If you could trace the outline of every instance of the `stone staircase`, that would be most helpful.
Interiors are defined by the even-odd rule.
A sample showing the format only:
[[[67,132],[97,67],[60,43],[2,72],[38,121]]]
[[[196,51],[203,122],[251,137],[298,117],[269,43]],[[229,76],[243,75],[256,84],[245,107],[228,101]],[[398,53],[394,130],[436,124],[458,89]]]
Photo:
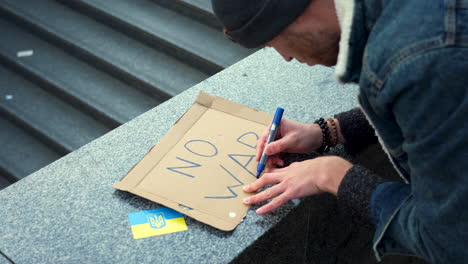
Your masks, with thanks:
[[[251,54],[254,50],[246,50],[228,40],[222,35],[220,26],[213,15],[209,0],[4,0],[0,0],[0,114],[0,189],[17,181],[176,95],[203,80]],[[21,51],[32,51],[32,56],[19,56]]]

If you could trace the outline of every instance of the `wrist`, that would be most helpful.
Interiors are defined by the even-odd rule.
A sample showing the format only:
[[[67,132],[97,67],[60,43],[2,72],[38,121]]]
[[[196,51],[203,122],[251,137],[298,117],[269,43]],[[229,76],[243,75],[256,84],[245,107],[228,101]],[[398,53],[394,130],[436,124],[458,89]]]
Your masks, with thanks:
[[[319,148],[322,143],[322,131],[319,125],[315,123],[309,123],[311,124],[307,124],[309,133],[308,134],[309,136],[307,137],[311,139],[311,141],[309,143],[309,152],[314,151],[315,151]]]
[[[335,124],[336,124],[338,140],[338,144],[344,144],[346,143],[343,135],[341,132],[341,127],[338,119],[336,118],[334,118]]]
[[[324,192],[330,193],[336,196],[340,185],[347,172],[353,167],[353,164],[344,159],[337,156],[328,156],[326,157],[320,157],[326,160],[325,164],[326,168],[325,171],[328,172],[323,175],[319,185],[319,189]]]

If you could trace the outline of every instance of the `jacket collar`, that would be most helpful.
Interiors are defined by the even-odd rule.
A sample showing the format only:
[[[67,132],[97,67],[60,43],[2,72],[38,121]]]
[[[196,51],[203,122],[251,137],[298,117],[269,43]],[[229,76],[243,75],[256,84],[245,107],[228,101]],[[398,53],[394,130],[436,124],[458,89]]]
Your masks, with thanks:
[[[367,39],[367,31],[365,27],[364,15],[362,2],[359,0],[335,0],[335,7],[341,30],[341,32],[337,62],[335,70],[335,74],[339,81],[344,83],[351,82],[358,82],[361,71],[362,64],[362,60]]]

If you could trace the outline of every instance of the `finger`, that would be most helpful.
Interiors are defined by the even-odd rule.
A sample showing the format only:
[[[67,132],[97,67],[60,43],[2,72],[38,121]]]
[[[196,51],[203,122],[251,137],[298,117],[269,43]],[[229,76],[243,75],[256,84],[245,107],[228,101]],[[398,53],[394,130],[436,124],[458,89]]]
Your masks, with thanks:
[[[259,214],[265,214],[274,210],[278,208],[288,201],[290,200],[285,193],[282,193],[282,194],[273,199],[272,201],[263,206],[256,210],[256,213]]]
[[[243,187],[244,192],[254,192],[263,187],[267,185],[279,183],[281,179],[282,178],[280,174],[274,173],[265,173],[264,175],[252,183]]]
[[[268,159],[268,165],[272,166],[270,167],[278,166],[282,166],[280,167],[284,166],[284,162],[283,159],[279,158],[281,157],[277,155],[271,157],[275,157],[271,159],[271,162],[269,157]]]
[[[254,204],[262,202],[275,197],[282,193],[283,189],[284,188],[280,185],[276,185],[271,187],[255,195],[246,198],[242,201],[246,204]]]
[[[275,155],[285,151],[286,150],[289,143],[288,137],[284,137],[282,138],[272,142],[265,147],[265,153],[270,156],[271,155]]]
[[[282,167],[286,164],[285,163],[283,159],[279,159],[278,163],[277,164],[277,165]]]
[[[255,161],[256,160],[258,162],[260,160],[261,156],[263,153],[265,147],[265,143],[267,139],[268,135],[268,129],[259,139],[257,142],[256,153]]]
[[[273,173],[271,174],[275,173],[274,174],[284,173],[283,172],[287,171],[288,168],[287,167],[285,168],[267,168],[266,173]],[[283,174],[281,176],[282,178]]]
[[[269,156],[268,159],[267,165],[271,166],[280,165],[281,167],[281,163],[283,163],[282,159],[277,155],[273,155],[275,156]]]

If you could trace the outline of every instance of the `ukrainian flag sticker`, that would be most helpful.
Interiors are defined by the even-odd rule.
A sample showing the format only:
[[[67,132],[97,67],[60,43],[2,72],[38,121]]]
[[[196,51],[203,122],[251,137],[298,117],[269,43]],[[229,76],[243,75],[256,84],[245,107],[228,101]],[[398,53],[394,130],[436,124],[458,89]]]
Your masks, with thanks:
[[[167,208],[160,208],[156,209],[132,213],[128,214],[129,219],[134,239],[144,238],[154,236],[177,232],[184,231],[188,229],[184,219],[183,214],[171,209]]]

